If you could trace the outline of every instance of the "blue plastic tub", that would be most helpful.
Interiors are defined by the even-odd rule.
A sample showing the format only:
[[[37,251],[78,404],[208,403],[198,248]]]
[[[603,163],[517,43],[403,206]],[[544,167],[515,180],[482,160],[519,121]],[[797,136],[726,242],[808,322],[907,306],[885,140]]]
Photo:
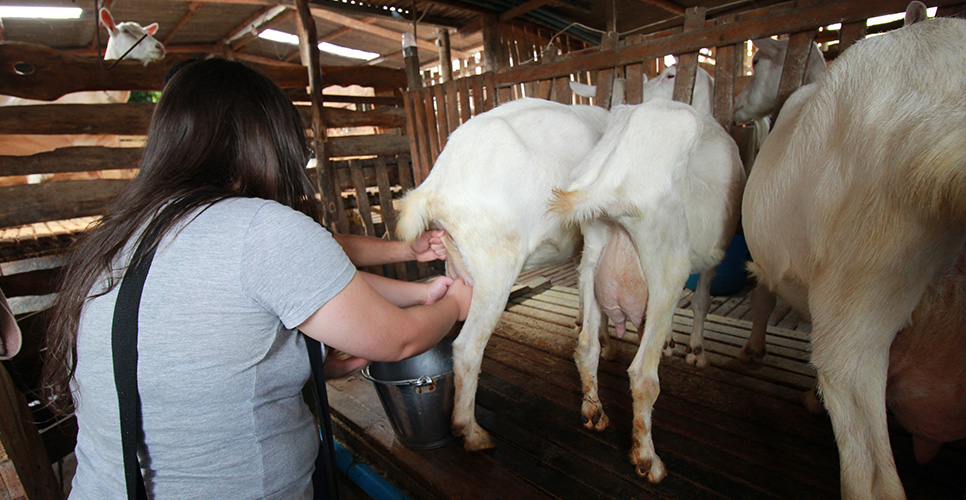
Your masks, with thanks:
[[[710,286],[710,294],[716,296],[733,294],[741,290],[745,285],[748,275],[746,264],[751,257],[743,234],[736,234],[726,250],[724,258],[717,268],[717,273]],[[685,286],[692,291],[696,288],[699,274],[691,274]]]

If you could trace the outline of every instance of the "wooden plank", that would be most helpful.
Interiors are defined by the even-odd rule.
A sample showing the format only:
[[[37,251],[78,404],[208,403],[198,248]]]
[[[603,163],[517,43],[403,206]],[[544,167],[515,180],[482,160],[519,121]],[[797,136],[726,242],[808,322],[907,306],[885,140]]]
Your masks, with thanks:
[[[41,104],[18,106],[0,106],[0,134],[109,134],[144,135],[153,110],[153,103],[133,103],[123,104],[113,103],[111,104]]]
[[[449,118],[448,113],[448,106],[446,100],[446,93],[444,88],[444,84],[439,84],[432,87],[436,105],[436,113],[438,125],[439,145],[440,151],[445,148],[446,142],[450,132]]]
[[[419,164],[414,164],[414,179],[417,183],[421,183],[425,179],[433,165],[434,159],[430,145],[429,136],[429,128],[427,115],[431,110],[427,110],[423,96],[423,91],[420,89],[410,90],[412,96],[415,113],[417,137],[419,144]]]
[[[553,79],[553,100],[565,104],[572,104],[573,98],[571,90],[569,86],[570,78],[558,77]]]
[[[867,30],[867,21],[865,20],[849,23],[844,23],[840,31],[839,55],[840,54],[857,41],[865,38]]]
[[[473,101],[472,113],[474,116],[482,113],[487,109],[484,104],[483,93],[483,86],[482,75],[478,75],[471,77],[468,83],[470,87]]]
[[[441,150],[438,128],[438,123],[437,110],[434,104],[432,87],[427,87],[422,90],[426,115],[429,144],[430,157],[434,165]]]
[[[698,54],[696,50],[678,54],[677,70],[674,83],[673,100],[691,104],[697,70]],[[691,7],[686,10],[683,31],[684,35],[704,28],[707,9],[703,7]]]
[[[506,102],[497,99],[497,89],[494,78],[494,72],[487,72],[481,75],[484,89],[485,87],[484,111],[492,109],[501,102]]]
[[[380,156],[394,156],[400,154],[406,154],[410,152],[410,145],[408,137],[395,134],[377,134],[375,135],[339,136],[327,138],[326,143],[330,158],[340,158],[375,155]]]
[[[93,180],[89,181],[69,181],[28,185],[17,185],[0,187],[0,227],[16,226],[35,222],[85,216],[98,215],[128,184],[128,180]]]
[[[809,31],[796,33],[790,35],[779,86],[775,109],[771,117],[771,123],[775,123],[779,112],[785,101],[795,91],[803,85],[806,74],[806,70],[809,58],[812,52],[813,43],[816,33],[813,29]]]
[[[414,93],[408,91],[404,93],[404,103],[406,115],[406,122],[407,136],[410,148],[410,153],[415,165],[420,165],[423,152],[418,139],[419,135],[415,107],[413,101]]]
[[[25,498],[41,500],[50,499],[54,500],[64,498],[60,485],[54,476],[49,460],[23,395],[18,391],[5,367],[0,363],[0,492],[4,493],[4,498],[18,499]]]
[[[468,83],[469,77],[456,80],[457,90],[459,97],[459,104],[460,124],[464,123],[470,119],[472,115],[470,105],[470,93]]]
[[[737,70],[739,48],[735,43],[716,47],[716,54],[714,84],[714,95],[713,99],[714,115],[719,124],[730,134],[734,126],[734,81]],[[716,23],[725,24],[734,22],[734,15],[719,18]]]
[[[394,239],[396,234],[396,221],[397,215],[393,205],[391,188],[389,178],[389,169],[384,158],[376,158],[376,168],[375,166],[379,200],[383,222],[385,226],[388,239]],[[396,278],[401,280],[408,281],[409,279],[405,263],[401,262],[394,264]]]
[[[614,69],[609,67],[598,70],[597,75],[597,82],[595,98],[595,105],[606,109],[610,109],[613,90]],[[616,31],[608,31],[603,35],[600,50],[602,51],[611,50],[617,46],[618,34]]]
[[[447,136],[453,132],[460,125],[459,112],[458,91],[456,82],[451,80],[445,84],[444,89],[446,108],[447,126],[448,124]]]
[[[372,218],[371,207],[369,201],[361,165],[355,160],[349,160],[350,167],[349,172],[356,194],[356,204],[361,218],[363,222],[366,235],[376,237]]]
[[[644,80],[643,63],[636,63],[625,66],[625,99],[627,104],[640,104],[643,98],[642,95]]]
[[[0,176],[10,176],[46,173],[79,172],[99,170],[136,168],[141,156],[142,148],[111,148],[99,146],[62,148],[52,151],[26,156],[10,156],[0,155]]]

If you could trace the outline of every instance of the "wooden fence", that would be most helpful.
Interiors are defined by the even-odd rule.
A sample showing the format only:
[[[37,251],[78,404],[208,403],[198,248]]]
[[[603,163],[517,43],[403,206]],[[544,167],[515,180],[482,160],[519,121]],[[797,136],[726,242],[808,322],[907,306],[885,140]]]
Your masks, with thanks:
[[[714,114],[717,121],[736,138],[747,169],[753,160],[754,136],[752,127],[736,126],[733,121],[734,98],[741,82],[746,61],[743,55],[745,43],[749,40],[777,35],[790,38],[779,93],[779,103],[802,85],[810,44],[819,37],[829,60],[866,35],[868,18],[905,11],[909,0],[885,0],[874,2],[851,0],[828,2],[804,0],[777,4],[740,13],[708,19],[704,8],[687,8],[683,27],[634,37],[618,42],[615,34],[608,34],[599,48],[572,52],[540,64],[522,65],[473,77],[464,85],[458,80],[409,92],[405,99],[407,121],[417,183],[426,177],[452,131],[467,119],[500,103],[525,96],[542,98],[570,104],[584,102],[574,98],[569,88],[570,80],[597,84],[597,97],[590,102],[606,107],[610,100],[614,75],[624,77],[628,104],[640,103],[643,81],[661,68],[661,60],[667,55],[676,55],[679,60],[674,94],[676,100],[689,101],[698,65],[698,51],[704,49],[713,55],[714,64],[710,71],[715,79]],[[930,4],[940,6],[937,15],[963,15],[963,0],[939,0]],[[827,28],[841,22],[839,29]]]

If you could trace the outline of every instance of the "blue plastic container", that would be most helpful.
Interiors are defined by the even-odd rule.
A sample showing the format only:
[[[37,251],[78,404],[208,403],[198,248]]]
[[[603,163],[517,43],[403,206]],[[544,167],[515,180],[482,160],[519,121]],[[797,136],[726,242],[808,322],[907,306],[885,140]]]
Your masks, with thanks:
[[[746,264],[751,257],[743,234],[736,234],[726,250],[725,256],[717,268],[717,273],[710,286],[710,294],[716,296],[733,294],[741,290],[745,285],[748,275]],[[691,274],[685,286],[692,291],[696,289],[699,274]]]

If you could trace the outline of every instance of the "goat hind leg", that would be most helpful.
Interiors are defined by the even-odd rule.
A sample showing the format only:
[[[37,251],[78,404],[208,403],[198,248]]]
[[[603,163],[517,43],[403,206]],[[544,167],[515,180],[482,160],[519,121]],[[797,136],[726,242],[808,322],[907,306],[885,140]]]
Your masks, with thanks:
[[[469,451],[478,451],[494,447],[489,435],[478,423],[475,416],[475,399],[484,351],[487,343],[502,314],[508,299],[512,283],[497,283],[490,281],[490,276],[517,275],[522,264],[509,274],[495,271],[486,275],[476,277],[471,305],[466,321],[453,345],[453,366],[455,378],[455,397],[452,421],[452,430],[455,435],[464,437],[464,448]],[[488,269],[497,269],[493,264]]]
[[[707,367],[709,363],[703,348],[704,338],[703,333],[705,319],[711,305],[710,290],[711,282],[717,271],[713,268],[700,273],[692,299],[693,321],[693,327],[685,357],[686,363],[702,368]]]
[[[776,295],[768,289],[763,284],[759,283],[749,296],[752,313],[752,325],[749,337],[741,349],[738,356],[739,360],[744,363],[754,363],[760,361],[766,353],[766,344],[765,339],[769,318],[776,305]]]

